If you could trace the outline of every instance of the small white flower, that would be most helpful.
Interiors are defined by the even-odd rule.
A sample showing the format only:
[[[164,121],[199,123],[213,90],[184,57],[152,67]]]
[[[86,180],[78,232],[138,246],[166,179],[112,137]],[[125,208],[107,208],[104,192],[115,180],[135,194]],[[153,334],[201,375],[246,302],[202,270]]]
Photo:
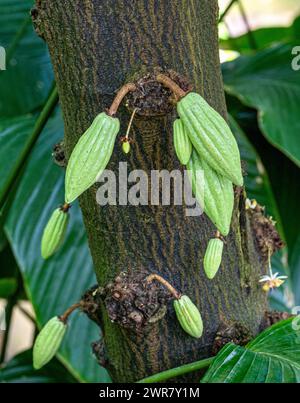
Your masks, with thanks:
[[[279,273],[277,272],[273,274],[271,269],[270,267],[270,271],[269,275],[264,275],[260,278],[259,282],[263,282],[265,283],[262,288],[263,288],[263,290],[267,292],[271,289],[277,288],[281,286],[288,277],[286,276],[279,276]]]
[[[254,199],[251,200],[247,198],[245,201],[245,206],[246,210],[251,209],[255,209],[257,205],[257,201]]]

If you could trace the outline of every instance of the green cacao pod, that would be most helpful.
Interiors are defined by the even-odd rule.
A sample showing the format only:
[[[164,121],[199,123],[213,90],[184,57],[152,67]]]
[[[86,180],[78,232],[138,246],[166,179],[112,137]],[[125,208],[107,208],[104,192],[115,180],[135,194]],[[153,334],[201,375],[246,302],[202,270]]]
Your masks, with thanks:
[[[177,104],[177,111],[185,126],[190,139],[194,147],[202,158],[216,171],[223,176],[227,177],[232,182],[237,185],[242,186],[243,180],[241,169],[240,153],[235,139],[227,123],[199,94],[191,92],[180,100]]]
[[[210,239],[204,256],[204,260],[203,264],[204,266],[204,270],[206,274],[209,279],[213,279],[217,272],[220,266],[222,258],[223,246],[223,242],[221,239],[215,238],[214,239]]]
[[[94,120],[92,124],[81,137],[74,148],[67,165],[65,181],[65,199],[67,203],[70,203],[96,182],[97,178],[101,175],[110,160],[113,150],[116,137],[119,131],[120,126],[119,119],[109,116],[104,112],[98,115]]]
[[[182,165],[186,165],[190,158],[192,151],[192,145],[190,140],[186,132],[186,130],[181,120],[180,119],[176,119],[173,124],[173,136],[174,146],[176,153],[177,156]]]
[[[233,187],[231,181],[219,174],[208,165],[198,154],[196,150],[193,150],[191,158],[187,164],[193,192],[200,205],[206,214],[221,233],[225,236],[229,233],[234,201],[234,196]],[[199,183],[196,179],[196,170],[203,170],[204,172],[203,183]],[[198,188],[202,186],[203,190]]]
[[[44,230],[41,243],[41,254],[44,259],[51,257],[58,249],[61,245],[64,239],[69,219],[68,208],[64,209],[64,206],[59,208],[55,209],[50,218]]]
[[[33,349],[33,365],[35,369],[39,369],[49,362],[53,358],[57,352],[60,346],[66,331],[67,325],[63,322],[56,316],[50,319],[42,329],[38,335],[35,341]]]
[[[203,332],[203,324],[202,320],[201,315],[198,309],[190,299],[187,295],[182,295],[178,300],[174,300],[174,307],[176,314],[178,320],[183,330],[191,336],[196,338],[200,338]]]

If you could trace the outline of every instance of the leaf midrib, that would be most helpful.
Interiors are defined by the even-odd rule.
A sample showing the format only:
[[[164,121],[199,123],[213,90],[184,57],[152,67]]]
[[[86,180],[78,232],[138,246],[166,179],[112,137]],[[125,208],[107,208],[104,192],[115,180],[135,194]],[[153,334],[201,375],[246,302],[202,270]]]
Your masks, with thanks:
[[[263,356],[271,357],[273,359],[282,362],[282,361],[286,362],[300,370],[300,365],[297,364],[297,363],[286,358],[281,356],[276,355],[278,354],[273,354],[265,352],[262,352],[253,350],[245,349],[255,354],[257,354]]]

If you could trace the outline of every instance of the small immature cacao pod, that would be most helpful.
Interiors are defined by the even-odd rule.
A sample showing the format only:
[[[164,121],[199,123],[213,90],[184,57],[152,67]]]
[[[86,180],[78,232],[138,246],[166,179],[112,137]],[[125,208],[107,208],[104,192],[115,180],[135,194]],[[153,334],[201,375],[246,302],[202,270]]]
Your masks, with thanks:
[[[206,214],[221,233],[225,236],[229,233],[234,201],[234,196],[233,187],[231,181],[222,176],[210,167],[198,154],[196,150],[193,150],[191,158],[188,163],[187,167],[194,195]],[[200,184],[196,179],[196,171],[203,171],[204,175]]]
[[[92,124],[80,138],[73,150],[67,165],[65,181],[65,199],[67,203],[70,203],[96,182],[97,178],[102,174],[110,159],[114,148],[115,140],[120,128],[120,124],[118,119],[107,115],[105,112],[101,112],[94,120]]]
[[[189,137],[194,147],[198,153],[205,161],[210,166],[221,175],[226,177],[235,184],[241,186],[243,185],[243,179],[241,169],[241,164],[239,150],[235,139],[227,123],[199,94],[191,92],[181,99],[177,104],[177,111],[185,126]]]
[[[63,207],[55,209],[50,218],[44,230],[41,243],[41,254],[44,259],[51,257],[58,249],[61,245],[64,239],[69,219],[69,215],[68,211]]]
[[[192,151],[192,145],[190,140],[187,134],[184,126],[181,120],[180,119],[176,119],[173,124],[173,136],[174,146],[176,153],[177,156],[182,165],[186,165],[190,158]]]
[[[176,314],[178,320],[183,330],[191,336],[196,338],[200,338],[203,332],[203,324],[202,320],[201,315],[198,309],[190,299],[187,295],[183,295],[178,299],[174,301],[174,307]]]
[[[223,242],[221,239],[215,238],[214,239],[210,239],[204,256],[204,260],[203,264],[204,266],[204,270],[206,274],[209,279],[213,279],[217,272],[220,266],[222,258],[223,246]]]
[[[122,149],[125,154],[128,154],[130,151],[131,146],[130,145],[129,141],[125,141],[124,143],[123,141],[122,148]]]
[[[53,358],[57,352],[60,346],[66,331],[67,325],[63,322],[57,316],[50,319],[42,329],[38,335],[35,341],[33,349],[33,365],[35,369],[39,369],[49,362]]]

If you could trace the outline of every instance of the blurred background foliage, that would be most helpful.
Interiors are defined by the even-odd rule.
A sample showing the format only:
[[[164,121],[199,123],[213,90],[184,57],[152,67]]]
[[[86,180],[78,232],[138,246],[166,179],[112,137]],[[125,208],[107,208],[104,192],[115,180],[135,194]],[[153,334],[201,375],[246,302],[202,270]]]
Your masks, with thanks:
[[[40,256],[40,242],[42,231],[53,209],[63,202],[63,170],[53,163],[52,149],[63,137],[63,123],[54,86],[52,67],[46,45],[33,31],[29,11],[33,5],[32,0],[0,0],[0,45],[6,49],[6,71],[0,71],[0,209],[0,295],[1,307],[6,309],[6,332],[0,331],[1,364],[0,382],[110,382],[105,370],[99,367],[91,352],[90,343],[100,338],[97,327],[83,315],[74,315],[72,319],[72,332],[68,332],[57,358],[40,371],[33,371],[30,348],[34,334],[49,318],[62,312],[79,298],[84,291],[95,283],[92,264],[79,207],[74,203],[66,242],[54,257],[44,262]],[[257,200],[277,223],[277,228],[287,247],[272,257],[273,269],[289,276],[288,281],[280,288],[270,294],[270,303],[275,310],[290,311],[300,303],[300,211],[298,207],[300,192],[299,170],[300,160],[299,122],[300,94],[300,71],[292,70],[292,48],[300,43],[300,7],[299,0],[273,0],[231,1],[220,1],[220,52],[230,124],[239,144],[242,157],[247,166],[246,189],[249,198]],[[28,349],[9,360],[12,354],[9,350],[10,342],[23,330],[14,326],[14,316],[17,308],[31,324],[32,334],[29,334]]]

